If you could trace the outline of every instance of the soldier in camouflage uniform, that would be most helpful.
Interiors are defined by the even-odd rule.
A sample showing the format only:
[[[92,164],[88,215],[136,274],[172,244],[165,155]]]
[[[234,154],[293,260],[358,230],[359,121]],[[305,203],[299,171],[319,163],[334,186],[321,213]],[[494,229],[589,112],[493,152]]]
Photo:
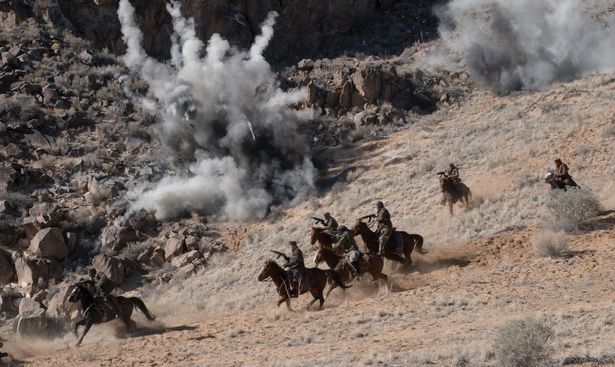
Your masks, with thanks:
[[[393,231],[393,227],[388,210],[386,209],[381,201],[378,201],[376,207],[377,205],[377,212],[376,216],[377,222],[377,232],[379,236],[379,255],[384,255],[386,248],[386,246]]]
[[[291,288],[289,292],[291,296],[296,297],[300,292],[300,286],[305,271],[305,267],[304,260],[302,252],[295,241],[289,241],[289,245],[291,249],[291,254],[286,263],[285,267],[287,270]]]
[[[459,169],[456,167],[454,163],[450,163],[448,171],[444,172],[444,180],[446,180],[450,182],[456,190],[457,186],[455,186],[461,182],[461,181],[459,173]],[[443,196],[443,198],[441,203],[443,206],[446,202],[446,196],[444,188],[444,181],[441,181],[441,189]]]
[[[355,241],[352,232],[346,226],[341,226],[339,229],[341,236],[340,240],[335,244],[333,245],[332,249],[337,252],[343,251],[345,255],[346,261],[350,268],[352,273],[355,277],[359,275],[360,263],[361,258],[361,254]]]
[[[555,159],[556,169],[554,173],[556,181],[563,187],[566,185],[573,186],[577,186],[576,182],[574,181],[569,173],[569,169],[567,165],[563,163],[561,159],[557,158],[559,159]]]
[[[121,308],[117,300],[111,293],[114,289],[115,285],[105,274],[101,272],[97,272],[95,269],[91,269],[89,274],[94,287],[97,294],[95,296],[100,298],[106,303],[111,305],[116,315],[120,315]]]

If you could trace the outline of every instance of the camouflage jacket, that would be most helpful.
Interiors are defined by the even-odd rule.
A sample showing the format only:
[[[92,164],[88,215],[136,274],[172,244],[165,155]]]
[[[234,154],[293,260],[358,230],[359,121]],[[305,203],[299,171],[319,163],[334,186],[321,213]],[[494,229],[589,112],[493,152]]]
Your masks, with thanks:
[[[330,216],[328,220],[325,220],[324,225],[328,231],[337,231],[338,227],[338,224],[336,220],[331,216]]]
[[[298,247],[294,247],[292,251],[291,255],[287,263],[287,267],[291,269],[302,269],[305,267],[304,262],[304,260],[302,252]]]
[[[115,285],[105,274],[101,272],[97,272],[95,276],[93,277],[92,281],[97,290],[102,292],[104,293],[100,296],[103,296],[112,292],[115,287]]]
[[[333,250],[338,251],[342,250],[345,252],[353,251],[354,250],[358,251],[358,247],[351,232],[349,231],[345,231],[342,235],[339,241],[333,246]]]
[[[390,215],[387,209],[383,207],[383,208],[379,210],[377,214],[378,230],[381,231],[381,230],[386,228],[388,229],[392,229],[393,227],[390,217]]]
[[[555,174],[556,177],[559,178],[568,178],[569,176],[569,171],[568,173],[569,168],[568,167],[565,163],[561,163],[560,165],[556,167]]]

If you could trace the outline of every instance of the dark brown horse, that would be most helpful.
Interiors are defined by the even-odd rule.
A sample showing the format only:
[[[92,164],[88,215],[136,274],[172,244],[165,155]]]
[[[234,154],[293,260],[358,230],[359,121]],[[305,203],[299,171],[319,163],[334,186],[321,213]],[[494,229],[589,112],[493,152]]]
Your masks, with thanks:
[[[472,195],[470,188],[462,182],[454,183],[444,175],[440,175],[440,182],[444,195],[445,201],[449,208],[450,215],[453,215],[453,205],[458,202],[462,202],[465,204],[466,210],[469,206],[469,200]]]
[[[154,320],[155,318],[149,312],[142,300],[137,297],[132,297],[128,298],[120,296],[116,297],[118,303],[120,307],[118,316],[112,311],[113,307],[109,304],[105,304],[102,300],[94,297],[88,288],[81,284],[76,284],[67,301],[74,302],[81,302],[81,307],[84,314],[83,319],[75,324],[74,332],[77,337],[79,326],[85,325],[84,331],[76,345],[79,346],[90,329],[92,325],[107,322],[119,317],[124,322],[129,332],[136,324],[130,319],[135,306],[141,310],[148,320]],[[107,297],[114,297],[110,295]]]
[[[418,253],[423,254],[428,253],[422,248],[423,244],[423,236],[416,234],[410,234],[404,231],[394,231],[389,240],[389,246],[394,248],[385,252],[383,256],[388,259],[396,261],[408,266],[412,264],[411,254],[415,247]],[[354,235],[360,235],[364,244],[370,253],[378,253],[379,249],[379,238],[377,233],[373,232],[366,223],[361,220],[358,220],[352,230]],[[399,247],[395,242],[399,241]]]
[[[321,245],[327,248],[331,248],[334,243],[336,242],[336,238],[332,235],[326,232],[325,233],[325,228],[316,227],[312,227],[310,233],[311,239],[310,237],[310,242],[313,246],[317,241]]]
[[[334,269],[344,283],[348,283],[354,279],[353,273],[349,270],[345,261],[342,261],[345,255],[339,255],[333,250],[325,247],[319,246],[314,257],[314,261],[317,266],[324,261],[330,269]],[[384,280],[388,284],[388,277],[382,273],[384,262],[382,258],[374,253],[366,254],[367,265],[366,272],[372,276],[373,281]],[[335,284],[331,284],[331,285],[325,296],[326,299],[331,291],[337,287]]]
[[[322,309],[324,302],[323,291],[328,281],[332,281],[335,285],[345,289],[350,287],[343,283],[337,274],[331,270],[323,270],[316,268],[306,268],[304,276],[305,281],[300,284],[300,295],[309,291],[314,299],[307,305],[308,311],[312,304],[318,300],[320,303],[319,308]],[[291,294],[290,293],[290,283],[288,277],[287,272],[273,260],[267,260],[264,264],[257,277],[258,281],[264,281],[268,279],[272,280],[280,297],[277,304],[278,306],[285,301],[289,310],[292,310],[290,303]]]

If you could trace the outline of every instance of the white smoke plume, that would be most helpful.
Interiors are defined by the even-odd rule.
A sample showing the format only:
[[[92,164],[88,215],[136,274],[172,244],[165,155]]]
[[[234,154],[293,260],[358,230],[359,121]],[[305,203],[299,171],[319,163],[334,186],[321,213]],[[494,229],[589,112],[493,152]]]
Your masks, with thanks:
[[[167,8],[173,20],[171,59],[169,63],[162,63],[148,56],[141,44],[143,36],[135,21],[135,10],[128,0],[121,0],[118,13],[127,50],[124,60],[129,68],[138,73],[149,85],[155,101],[145,101],[148,106],[153,102],[162,121],[157,131],[162,143],[174,152],[178,158],[188,161],[189,175],[165,177],[152,188],[142,193],[132,209],[155,209],[157,218],[167,218],[189,211],[195,211],[229,220],[241,220],[263,217],[272,204],[292,204],[310,194],[314,186],[315,172],[301,128],[309,115],[308,111],[295,109],[306,97],[305,90],[285,92],[281,90],[274,74],[262,54],[272,37],[276,13],[270,13],[262,25],[261,33],[248,51],[240,51],[217,34],[213,35],[206,46],[197,38],[193,19],[186,19],[181,16],[179,4],[171,1]]]
[[[571,80],[589,72],[610,70],[615,67],[615,20],[612,16],[605,24],[598,24],[585,13],[582,2],[578,0],[453,0],[439,11],[441,36],[450,47],[463,52],[470,75],[477,83],[502,93],[523,89],[539,89],[553,82]]]

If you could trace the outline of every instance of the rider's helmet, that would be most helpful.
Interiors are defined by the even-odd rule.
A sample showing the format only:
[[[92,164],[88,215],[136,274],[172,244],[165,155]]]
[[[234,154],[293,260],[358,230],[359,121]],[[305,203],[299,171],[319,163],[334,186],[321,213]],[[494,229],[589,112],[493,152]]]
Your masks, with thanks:
[[[560,158],[556,158],[554,162],[555,162],[557,166],[557,164],[562,164],[562,162]]]
[[[376,206],[379,210],[380,209],[384,207],[383,203],[381,202],[383,201],[377,201]]]
[[[324,213],[324,217],[327,219],[331,216],[329,212],[325,212],[327,213]]]
[[[342,232],[349,231],[349,229],[345,226],[343,225],[339,227],[338,230],[338,231]]]
[[[457,168],[456,167],[454,163],[450,163],[450,165],[449,165],[451,169]]]
[[[293,248],[296,247],[297,247],[297,242],[295,241],[290,241],[289,240],[288,245]]]

